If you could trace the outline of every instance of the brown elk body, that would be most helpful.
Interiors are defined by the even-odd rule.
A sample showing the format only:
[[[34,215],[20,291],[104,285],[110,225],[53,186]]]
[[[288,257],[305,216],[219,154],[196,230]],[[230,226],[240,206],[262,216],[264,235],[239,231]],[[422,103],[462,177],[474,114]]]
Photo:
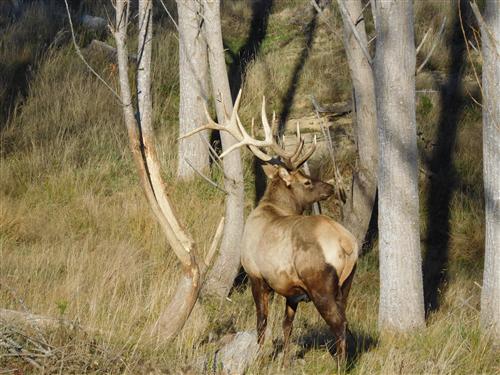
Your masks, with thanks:
[[[241,91],[235,102],[233,113],[224,126],[217,124],[206,114],[210,123],[184,136],[206,128],[227,131],[238,140],[237,144],[224,152],[221,157],[237,147],[248,146],[253,153],[265,163],[263,167],[269,181],[265,194],[258,205],[250,214],[245,225],[241,255],[241,262],[250,279],[257,312],[257,329],[260,346],[264,342],[270,292],[274,291],[286,298],[285,316],[283,321],[284,339],[284,361],[286,356],[295,313],[299,302],[305,300],[311,300],[336,337],[337,355],[341,358],[345,357],[347,323],[345,312],[346,303],[358,256],[358,244],[354,236],[340,224],[325,215],[309,216],[303,215],[304,209],[313,203],[330,197],[334,191],[333,186],[325,182],[314,180],[299,171],[300,167],[314,152],[315,144],[301,156],[304,143],[297,128],[297,148],[292,152],[288,152],[280,147],[275,141],[265,113],[265,101],[262,106],[262,120],[265,136],[265,140],[256,140],[246,132],[237,114]],[[274,158],[262,151],[262,147],[270,147],[280,158]]]
[[[328,198],[333,192],[333,185],[313,180],[297,170],[289,171],[283,167],[265,165],[264,169],[270,181],[267,190],[259,204],[248,217],[245,228],[241,258],[242,264],[250,279],[257,312],[257,326],[259,342],[263,344],[267,322],[269,293],[273,291],[287,298],[283,324],[285,357],[287,351],[295,312],[300,300],[311,300],[337,338],[337,354],[342,358],[345,354],[345,340],[347,324],[345,313],[346,302],[353,277],[358,254],[358,244],[353,235],[341,225],[325,215],[311,216],[302,215],[305,208],[314,202]]]

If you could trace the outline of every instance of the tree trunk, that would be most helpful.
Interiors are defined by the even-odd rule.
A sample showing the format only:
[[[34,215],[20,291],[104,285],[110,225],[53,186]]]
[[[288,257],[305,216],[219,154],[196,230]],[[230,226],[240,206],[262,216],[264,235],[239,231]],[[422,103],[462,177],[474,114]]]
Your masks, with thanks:
[[[376,58],[374,64],[379,147],[378,185],[380,282],[379,326],[383,330],[404,331],[425,325],[419,229],[419,209],[415,107],[415,54],[412,1],[387,0],[377,2],[377,33]]]
[[[482,74],[483,96],[483,163],[486,225],[485,242],[485,258],[482,293],[481,298],[481,326],[484,332],[492,335],[496,343],[500,343],[500,56],[500,3],[496,0],[487,0],[484,15],[485,24],[481,25],[483,64]]]
[[[178,0],[179,57],[180,102],[179,107],[179,134],[185,134],[194,129],[203,125],[205,120],[204,105],[207,99],[208,83],[208,63],[206,42],[200,30],[202,23],[200,1],[192,0]],[[193,168],[201,172],[209,167],[209,153],[206,141],[203,141],[202,136],[207,140],[208,133],[204,131],[193,137],[185,138],[179,141],[178,160],[178,168],[177,173],[178,177],[186,179],[191,178],[196,174]]]
[[[226,224],[224,230],[220,252],[213,267],[208,274],[203,293],[224,297],[228,296],[240,266],[240,244],[242,236],[244,223],[244,189],[242,163],[239,150],[236,150],[224,157],[224,187],[227,192],[225,206]],[[220,15],[220,0],[203,0],[205,23],[205,30],[209,53],[208,52],[210,73],[218,120],[219,124],[225,124],[232,111],[233,107],[223,48]],[[221,132],[222,148],[226,150],[237,142],[228,132]]]
[[[364,54],[359,42],[355,38],[350,25],[355,24],[361,40],[367,51],[368,46],[364,20],[357,22],[359,17],[362,17],[362,7],[361,0],[353,0],[347,1],[337,0],[344,3],[347,14],[342,12],[344,35],[344,44],[353,85],[356,115],[355,130],[359,159],[357,171],[354,173],[351,194],[343,209],[343,223],[357,239],[361,245],[364,241],[368,228],[374,204],[377,186],[378,146],[377,140],[375,90],[372,67]],[[351,17],[352,23],[348,22],[347,17]]]
[[[116,20],[113,30],[116,43],[121,103],[130,146],[141,184],[148,202],[170,245],[182,266],[183,274],[178,284],[174,295],[162,312],[152,332],[156,336],[163,341],[176,337],[193,309],[200,290],[204,267],[199,265],[196,258],[196,246],[190,235],[179,222],[162,178],[156,148],[152,122],[151,77],[152,15],[152,0],[140,0],[138,19],[139,26],[138,45],[137,86],[136,84],[137,110],[135,114],[133,97],[129,80],[127,41],[127,28],[129,20],[130,4],[128,0],[117,0],[115,4],[116,14]],[[208,254],[213,254],[218,242],[223,221],[222,219]]]

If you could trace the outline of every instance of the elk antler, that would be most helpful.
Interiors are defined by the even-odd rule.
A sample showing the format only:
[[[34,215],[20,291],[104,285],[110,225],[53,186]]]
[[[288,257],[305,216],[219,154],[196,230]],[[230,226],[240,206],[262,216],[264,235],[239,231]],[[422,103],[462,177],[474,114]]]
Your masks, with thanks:
[[[282,147],[276,143],[271,126],[267,118],[265,103],[265,97],[263,97],[261,113],[261,117],[264,133],[264,140],[259,140],[249,135],[242,124],[237,111],[239,107],[242,91],[240,90],[236,99],[232,113],[225,126],[219,124],[214,121],[209,114],[205,105],[205,114],[209,123],[193,130],[178,138],[181,139],[188,137],[198,132],[209,129],[228,132],[238,141],[219,156],[222,158],[236,149],[246,146],[250,149],[255,156],[263,161],[268,162],[275,160],[272,156],[261,150],[261,148],[270,147],[273,152],[279,156],[280,160],[279,162],[284,165],[287,169],[294,170],[299,168],[313,153],[316,147],[316,136],[311,147],[300,159],[300,155],[304,146],[304,140],[300,134],[299,126],[297,123],[297,147],[291,152],[287,151]],[[275,115],[273,112],[273,126],[275,122]]]

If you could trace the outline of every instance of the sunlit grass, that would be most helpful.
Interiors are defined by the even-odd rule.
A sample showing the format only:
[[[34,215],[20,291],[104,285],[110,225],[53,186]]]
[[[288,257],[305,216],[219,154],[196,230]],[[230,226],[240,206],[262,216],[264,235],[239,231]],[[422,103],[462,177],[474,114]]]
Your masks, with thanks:
[[[225,334],[255,328],[255,312],[250,290],[245,284],[234,291],[228,300],[205,299],[195,309],[184,330],[169,345],[150,341],[148,330],[168,301],[179,275],[178,264],[142,195],[129,153],[120,107],[111,94],[86,71],[69,45],[49,49],[33,76],[27,98],[1,134],[0,194],[0,306],[79,322],[83,329],[52,328],[40,332],[32,327],[16,327],[12,337],[31,349],[33,344],[26,338],[43,338],[55,349],[50,356],[38,359],[48,373],[201,373],[196,364],[212,358]],[[248,372],[254,374],[374,374],[412,373],[429,374],[492,374],[500,372],[499,356],[479,332],[478,323],[483,244],[483,222],[480,109],[472,105],[465,108],[458,129],[453,165],[459,178],[450,202],[450,237],[449,278],[443,289],[440,309],[430,315],[425,329],[405,335],[380,336],[377,327],[378,299],[378,262],[377,243],[360,259],[348,305],[349,324],[359,351],[340,368],[327,349],[329,331],[312,304],[301,304],[296,318],[292,346],[293,358],[289,369],[280,369],[281,322],[285,299],[275,295],[270,306],[271,333],[261,355]],[[198,251],[205,252],[223,209],[223,194],[199,179],[181,183],[175,180],[178,97],[177,42],[172,33],[159,30],[155,38],[155,124],[162,169],[181,219],[199,245]],[[299,35],[305,22],[302,2],[295,1],[292,8],[277,3],[269,22],[273,24],[265,50],[248,68],[241,114],[245,121],[259,112],[262,94],[268,98],[268,108],[279,111],[303,44],[303,36],[282,42],[291,35]],[[318,20],[317,34],[297,85],[291,115],[297,117],[310,113],[307,95],[313,93],[322,104],[351,98],[350,83],[341,40],[331,35],[324,24]],[[434,140],[440,114],[439,96],[434,95],[420,101],[417,111],[422,150]],[[240,22],[249,22],[249,6],[241,1],[226,5],[225,11]],[[253,175],[250,157],[245,158],[246,210],[253,207]],[[24,360],[0,354],[0,368],[37,371]],[[91,61],[115,88],[117,79],[107,62],[91,55]],[[226,23],[225,30],[237,49],[244,39],[245,28],[230,28]],[[426,195],[428,179],[422,175],[421,208],[423,235],[427,219]],[[342,165],[354,165],[353,155],[338,151]],[[446,3],[435,3],[432,10],[447,13]],[[418,20],[417,35],[424,33],[426,24]],[[335,202],[327,202],[324,206],[332,212]],[[220,172],[215,171],[214,178],[221,180]]]

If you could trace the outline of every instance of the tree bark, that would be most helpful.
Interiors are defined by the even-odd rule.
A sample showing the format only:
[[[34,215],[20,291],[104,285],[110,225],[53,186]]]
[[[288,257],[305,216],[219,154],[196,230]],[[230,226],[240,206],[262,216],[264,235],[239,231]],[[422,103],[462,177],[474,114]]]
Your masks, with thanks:
[[[236,150],[224,157],[224,189],[227,191],[225,213],[226,220],[220,252],[213,267],[209,272],[204,288],[204,294],[212,294],[221,297],[228,296],[240,266],[240,243],[242,236],[244,224],[244,189],[242,164],[239,150]],[[226,66],[222,38],[220,12],[220,0],[203,0],[205,21],[204,25],[208,48],[209,65],[213,94],[215,101],[218,123],[223,124],[227,123],[228,118],[232,112],[233,106]],[[222,148],[226,150],[237,142],[228,132],[221,132]]]
[[[363,7],[360,0],[352,0],[348,1],[338,0],[344,4],[348,14],[342,13],[344,36],[344,45],[353,85],[356,115],[355,127],[356,141],[359,158],[357,171],[353,174],[352,191],[343,209],[343,223],[357,239],[361,245],[364,241],[369,225],[375,200],[377,186],[378,148],[376,120],[377,122],[374,81],[372,67],[364,54],[359,42],[355,38],[350,25],[355,24],[361,41],[368,51],[368,46],[364,20],[358,22],[358,18],[362,16]],[[347,17],[351,18],[352,23],[348,22]]]
[[[496,343],[500,344],[500,3],[496,0],[487,0],[483,19],[485,23],[481,25],[483,64],[482,75],[483,97],[483,163],[486,225],[485,242],[485,259],[481,300],[481,327],[486,334],[491,334]]]
[[[161,175],[160,165],[156,150],[155,139],[152,124],[151,71],[152,19],[152,0],[139,0],[139,8],[138,21],[139,25],[138,46],[137,87],[137,116],[134,112],[134,105],[128,73],[127,28],[129,20],[130,4],[128,0],[116,0],[116,21],[113,33],[116,41],[120,94],[125,124],[127,129],[131,151],[146,198],[168,241],[182,266],[183,274],[178,284],[173,297],[164,309],[151,333],[163,341],[174,338],[184,325],[194,306],[200,290],[204,265],[199,266],[196,257],[196,247],[194,241],[178,220]],[[212,249],[220,237],[216,235],[212,244]]]
[[[379,148],[378,184],[380,284],[379,327],[383,330],[406,331],[413,328],[424,326],[424,308],[419,229],[419,210],[415,102],[415,54],[412,1],[386,0],[377,2],[376,14],[377,22],[377,33],[376,56],[374,65]]]
[[[207,99],[208,89],[208,62],[206,41],[201,32],[202,19],[200,2],[196,0],[177,0],[178,16],[179,44],[179,72],[180,92],[179,115],[179,134],[185,134],[194,129],[203,125],[205,120],[204,105]],[[202,138],[203,136],[207,140],[208,132],[204,131],[193,137],[186,138],[179,141],[178,160],[178,167],[177,174],[179,178],[188,179],[194,177],[195,173],[194,169],[201,171],[208,169],[209,165],[209,153],[207,144]],[[192,167],[187,163],[186,159],[191,163]]]

